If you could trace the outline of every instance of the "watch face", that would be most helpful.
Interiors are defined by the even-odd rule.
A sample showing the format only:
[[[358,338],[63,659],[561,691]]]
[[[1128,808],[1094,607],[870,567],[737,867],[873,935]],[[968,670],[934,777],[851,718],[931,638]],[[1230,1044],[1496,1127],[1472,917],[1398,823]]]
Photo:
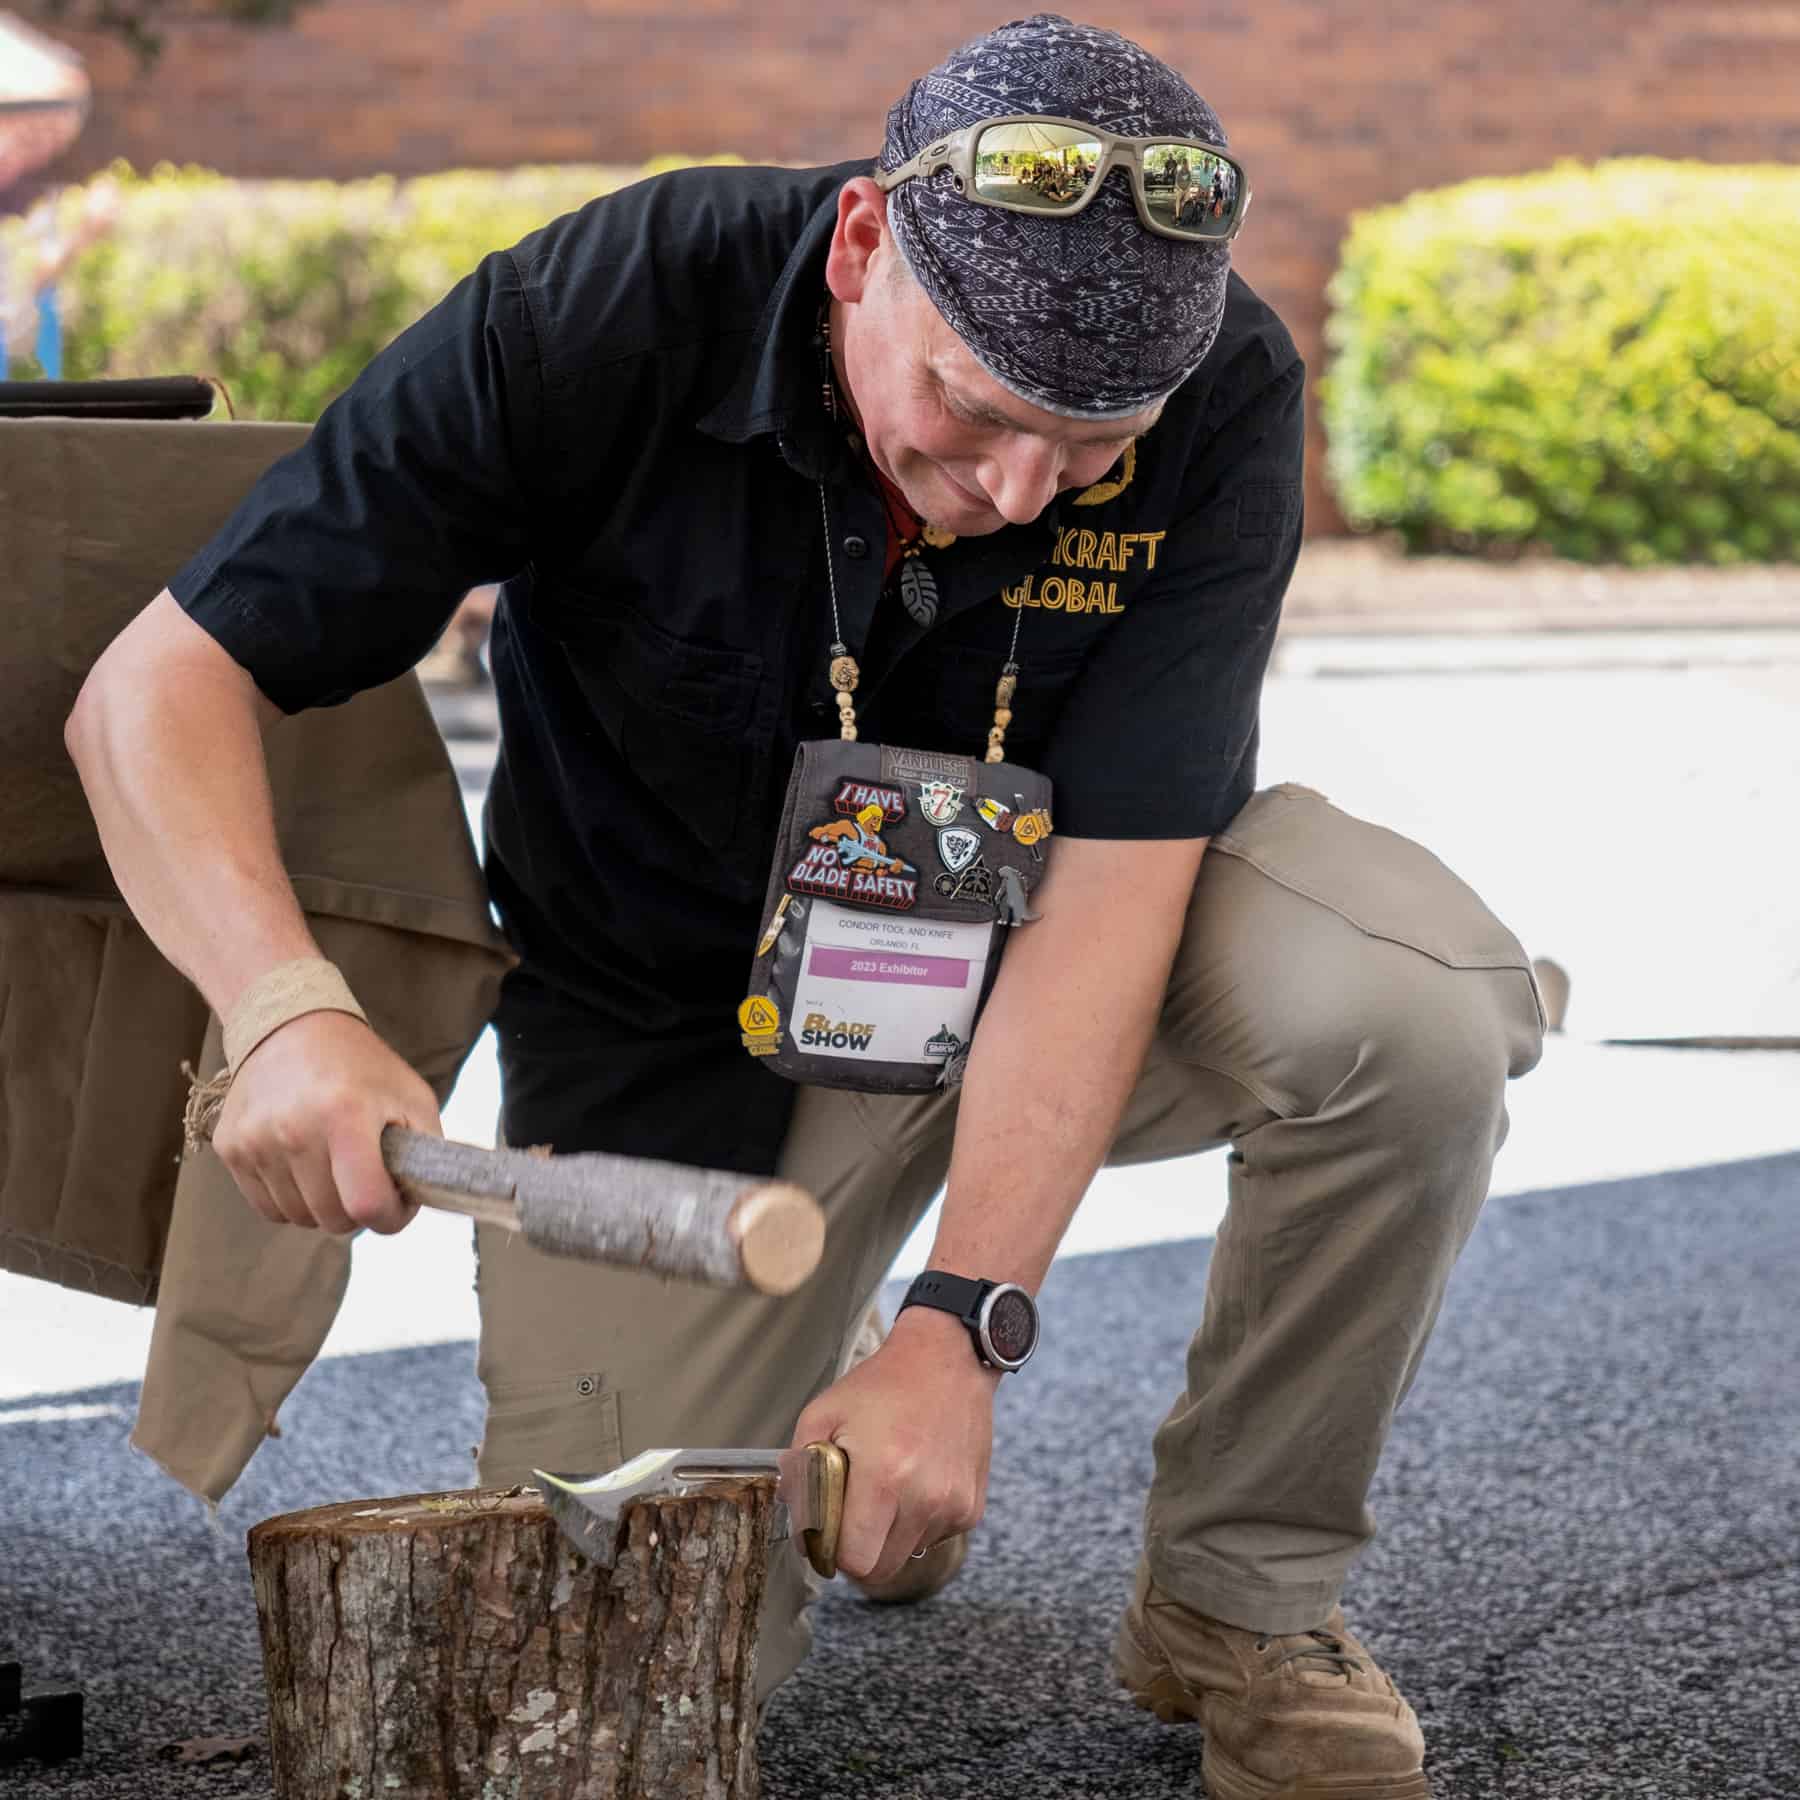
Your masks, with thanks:
[[[1037,1326],[1035,1307],[1027,1294],[1016,1288],[998,1293],[989,1309],[986,1323],[988,1338],[998,1356],[1006,1362],[1015,1363],[1027,1358],[1035,1345]]]

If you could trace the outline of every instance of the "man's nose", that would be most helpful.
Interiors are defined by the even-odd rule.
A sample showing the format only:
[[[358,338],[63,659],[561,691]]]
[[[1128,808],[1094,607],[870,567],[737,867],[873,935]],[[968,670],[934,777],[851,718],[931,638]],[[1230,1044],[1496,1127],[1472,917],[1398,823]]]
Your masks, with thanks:
[[[1021,433],[1013,436],[980,469],[982,485],[992,505],[1008,522],[1022,524],[1036,519],[1054,498],[1060,482],[1062,453],[1059,447],[1045,439]]]

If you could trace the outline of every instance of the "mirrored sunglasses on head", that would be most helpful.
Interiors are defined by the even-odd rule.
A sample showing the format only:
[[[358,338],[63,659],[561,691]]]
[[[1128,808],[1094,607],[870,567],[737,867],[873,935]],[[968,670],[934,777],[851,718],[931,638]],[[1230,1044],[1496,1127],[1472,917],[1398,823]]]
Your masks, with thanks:
[[[1250,205],[1250,187],[1241,163],[1204,141],[1162,137],[1124,137],[1076,120],[1031,115],[980,121],[936,141],[893,170],[875,172],[876,183],[885,193],[914,177],[927,179],[948,168],[959,194],[979,203],[1024,213],[1072,216],[1087,207],[1114,166],[1129,170],[1139,218],[1155,234],[1186,241],[1227,242],[1237,235]]]

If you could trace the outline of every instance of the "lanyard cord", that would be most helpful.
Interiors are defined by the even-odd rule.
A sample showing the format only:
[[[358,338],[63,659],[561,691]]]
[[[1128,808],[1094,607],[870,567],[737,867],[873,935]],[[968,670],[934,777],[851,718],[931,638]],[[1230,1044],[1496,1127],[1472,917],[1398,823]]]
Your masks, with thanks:
[[[832,536],[825,482],[818,481],[833,630],[829,673],[840,715],[840,739],[856,742],[857,734],[853,696],[860,678],[860,668],[843,639],[832,547]],[[1024,607],[1017,608],[1007,657],[996,687],[994,721],[989,730],[984,759],[989,765],[1004,761],[1004,735],[1013,718],[1012,702],[1017,689],[1019,670],[1017,655]],[[831,359],[830,299],[828,294],[821,305],[818,341],[821,352],[821,397],[826,412],[835,423],[839,417],[835,376]],[[937,609],[934,583],[927,615],[914,614],[921,624],[929,624]],[[892,521],[892,512],[885,489],[878,488],[887,517]],[[916,537],[906,550],[909,559],[918,555],[919,541]]]
[[[853,696],[860,674],[859,666],[843,640],[835,573],[831,529],[824,481],[820,480],[818,485],[824,534],[823,545],[827,569],[834,638],[829,647],[830,662],[829,674],[840,715],[840,739],[854,742],[857,737]]]
[[[1012,719],[1012,701],[1018,685],[1019,666],[1016,657],[1024,609],[1022,603],[1015,612],[1015,621],[1007,659],[996,687],[994,722],[988,733],[988,744],[984,760],[990,764],[1004,761],[1004,734]]]
[[[832,544],[832,535],[825,485],[821,479],[818,484],[833,633],[829,649],[829,676],[840,715],[840,739],[855,742],[858,736],[853,697],[860,678],[860,668],[843,639]],[[1017,689],[1019,670],[1017,653],[1024,608],[1017,609],[1006,661],[996,687],[994,722],[989,730],[984,759],[989,764],[1003,762],[1005,733],[1013,718],[1012,702]]]

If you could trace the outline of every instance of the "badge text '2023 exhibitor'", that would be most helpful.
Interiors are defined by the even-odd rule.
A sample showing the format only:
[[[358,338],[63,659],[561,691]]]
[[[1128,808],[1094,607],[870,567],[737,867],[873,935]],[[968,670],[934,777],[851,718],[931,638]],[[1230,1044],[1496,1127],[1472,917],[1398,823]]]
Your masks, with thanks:
[[[817,902],[810,911],[794,1007],[800,1044],[815,1053],[847,1057],[925,1057],[935,1054],[926,1047],[950,1031],[959,1042],[969,1038],[986,973],[992,925],[885,916]]]

